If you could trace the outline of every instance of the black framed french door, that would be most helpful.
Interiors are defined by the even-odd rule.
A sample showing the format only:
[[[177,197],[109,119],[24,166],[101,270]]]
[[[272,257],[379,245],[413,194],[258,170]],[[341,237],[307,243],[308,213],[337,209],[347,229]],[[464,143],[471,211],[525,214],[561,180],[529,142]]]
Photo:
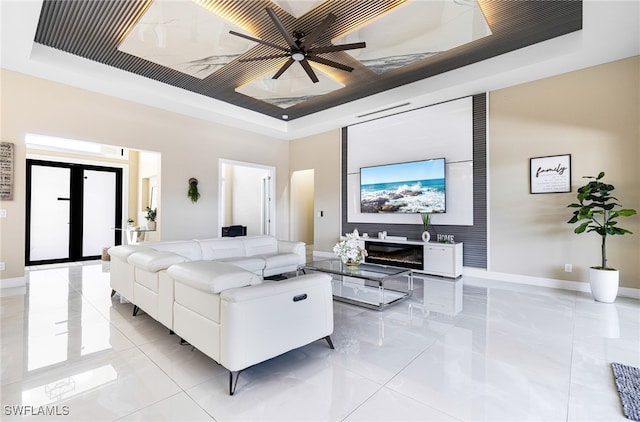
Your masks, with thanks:
[[[26,169],[26,226],[25,265],[68,262],[100,258],[104,247],[121,244],[121,232],[113,228],[121,228],[122,214],[122,169],[109,167],[28,159]]]

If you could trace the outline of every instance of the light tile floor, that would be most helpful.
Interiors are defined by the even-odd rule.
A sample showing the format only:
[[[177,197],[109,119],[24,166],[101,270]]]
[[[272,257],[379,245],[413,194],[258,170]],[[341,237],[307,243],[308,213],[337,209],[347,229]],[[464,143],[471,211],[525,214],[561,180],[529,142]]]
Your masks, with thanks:
[[[417,278],[414,298],[378,312],[335,301],[334,351],[321,340],[246,370],[241,374],[236,395],[228,396],[228,372],[200,352],[179,344],[166,328],[143,313],[132,318],[132,305],[110,297],[108,263],[94,262],[78,265],[42,267],[29,271],[26,289],[3,289],[1,303],[2,420],[19,420],[18,412],[55,412],[59,415],[29,416],[36,420],[208,421],[305,420],[365,421],[532,420],[625,420],[609,364],[614,361],[640,367],[640,301],[619,297],[614,304],[595,303],[588,294],[462,277],[459,281]]]

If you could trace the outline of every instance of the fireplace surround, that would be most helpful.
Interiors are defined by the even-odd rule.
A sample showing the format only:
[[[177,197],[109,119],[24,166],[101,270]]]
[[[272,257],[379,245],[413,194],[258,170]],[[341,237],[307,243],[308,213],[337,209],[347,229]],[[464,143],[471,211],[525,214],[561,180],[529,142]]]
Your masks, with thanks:
[[[450,278],[457,278],[462,275],[463,267],[463,243],[424,242],[416,240],[406,240],[365,238],[362,245],[367,252],[366,263],[410,269],[416,272]]]

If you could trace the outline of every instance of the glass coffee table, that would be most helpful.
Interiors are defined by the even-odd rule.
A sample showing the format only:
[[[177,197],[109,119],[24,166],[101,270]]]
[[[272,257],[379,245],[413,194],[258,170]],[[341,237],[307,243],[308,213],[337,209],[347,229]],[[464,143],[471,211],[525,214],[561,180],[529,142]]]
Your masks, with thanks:
[[[335,300],[365,307],[372,309],[381,310],[390,305],[411,297],[413,293],[413,278],[411,269],[391,267],[373,264],[361,264],[357,267],[346,266],[340,259],[328,259],[310,262],[305,265],[304,270],[327,273],[332,275],[333,296]]]

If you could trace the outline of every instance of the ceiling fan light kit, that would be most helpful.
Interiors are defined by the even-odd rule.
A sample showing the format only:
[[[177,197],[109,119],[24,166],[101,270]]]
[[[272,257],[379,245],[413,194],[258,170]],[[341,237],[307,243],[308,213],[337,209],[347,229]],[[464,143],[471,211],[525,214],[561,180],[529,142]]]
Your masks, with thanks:
[[[277,79],[295,62],[299,62],[313,83],[320,81],[308,62],[311,61],[345,71],[352,72],[354,68],[317,55],[367,47],[366,43],[362,42],[334,45],[314,48],[313,45],[316,41],[330,26],[336,19],[335,14],[329,13],[321,23],[308,35],[301,31],[293,31],[289,33],[272,8],[264,8],[278,30],[289,47],[283,47],[279,45],[233,31],[228,32],[233,35],[238,36],[285,52],[276,54],[237,60],[242,63],[246,62],[288,57],[288,59],[274,75],[272,79]]]

